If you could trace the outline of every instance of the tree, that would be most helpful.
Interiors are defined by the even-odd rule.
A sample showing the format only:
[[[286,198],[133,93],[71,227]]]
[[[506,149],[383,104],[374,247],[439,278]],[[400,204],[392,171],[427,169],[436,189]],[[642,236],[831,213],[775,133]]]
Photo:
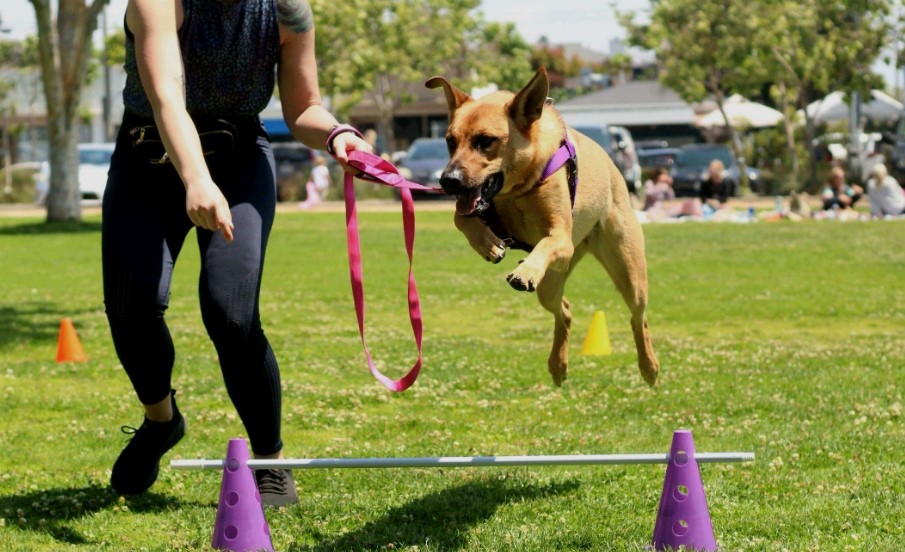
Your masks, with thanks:
[[[531,54],[531,62],[532,70],[536,71],[543,66],[547,71],[550,88],[563,88],[568,77],[577,76],[580,72],[580,65],[577,67],[573,60],[568,59],[563,46],[551,46],[545,38],[542,38],[540,42],[536,45]]]
[[[816,123],[805,109],[809,104],[832,91],[858,92],[867,95],[872,88],[879,86],[881,78],[871,72],[871,68],[891,38],[888,15],[890,8],[890,0],[847,0],[830,3],[819,0],[758,0],[771,15],[770,24],[763,27],[769,67],[774,78],[773,93],[783,107],[789,152],[794,151],[792,140],[795,111],[802,109],[805,117],[804,140],[810,145],[816,133]],[[816,159],[810,155],[810,184],[816,184]],[[793,175],[797,176],[798,168],[793,160]]]
[[[629,54],[622,52],[609,57],[602,65],[607,69],[604,71],[613,76],[613,80],[619,83],[624,83],[627,79],[627,75],[632,71],[632,59]]]
[[[96,25],[99,13],[108,0],[65,0],[57,0],[56,19],[54,23],[51,0],[29,0],[35,10],[38,33],[38,47],[45,98],[47,106],[48,136],[50,151],[50,189],[47,201],[47,221],[81,220],[81,210],[77,176],[78,170],[78,158],[77,151],[79,120],[79,109],[91,51],[91,37]]]
[[[4,176],[3,195],[11,194],[12,173],[10,169],[12,162],[9,118],[15,114],[15,105],[9,97],[14,85],[13,81],[0,81],[0,137],[2,141],[0,145],[2,152],[2,163]],[[0,68],[8,67],[15,64],[18,56],[19,45],[12,41],[0,40]]]
[[[469,54],[467,58],[468,67],[474,69],[478,76],[487,83],[496,83],[500,89],[514,91],[520,90],[531,78],[534,73],[530,62],[531,48],[519,33],[513,23],[479,22],[475,38],[468,50]],[[469,74],[464,72],[459,73],[463,76]]]
[[[334,100],[334,107],[341,112],[356,104],[366,92],[373,92],[379,116],[378,133],[387,147],[394,147],[393,117],[397,106],[411,100],[410,87],[413,83],[423,83],[426,76],[444,73],[450,61],[461,57],[463,49],[471,46],[467,39],[473,36],[478,22],[471,14],[481,0],[351,0],[344,2],[312,0],[317,23],[317,52],[320,80],[324,92]]]
[[[700,102],[710,94],[727,122],[724,105],[730,94],[736,92],[746,95],[758,90],[766,78],[759,64],[758,50],[752,43],[761,31],[757,24],[759,19],[754,2],[725,2],[721,0],[663,0],[653,5],[650,22],[648,26],[635,25],[633,13],[617,13],[621,24],[628,30],[631,44],[655,50],[661,68],[660,81],[689,102]],[[740,178],[743,189],[748,189],[746,165],[738,133],[732,125],[727,124],[731,146],[740,164]]]
[[[747,95],[766,88],[783,108],[788,153],[793,173],[797,172],[793,128],[797,111],[828,92],[838,90],[867,92],[879,79],[871,73],[871,67],[890,37],[888,20],[890,0],[749,0],[745,2],[725,2],[713,0],[662,0],[654,5],[650,25],[636,25],[630,12],[618,14],[620,21],[628,31],[631,43],[655,50],[661,67],[661,81],[689,101],[699,101],[711,94],[725,118],[723,102],[730,91]],[[805,126],[805,146],[809,145],[815,133],[815,124],[808,119]],[[734,128],[728,125],[733,146],[739,156],[739,140]],[[811,155],[812,182],[816,173],[815,161]]]

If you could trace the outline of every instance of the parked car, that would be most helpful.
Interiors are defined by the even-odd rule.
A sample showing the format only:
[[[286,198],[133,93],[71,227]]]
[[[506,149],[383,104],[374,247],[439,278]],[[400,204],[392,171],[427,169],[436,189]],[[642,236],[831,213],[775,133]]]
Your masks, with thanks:
[[[296,201],[302,199],[305,193],[305,189],[313,164],[315,154],[312,149],[298,142],[292,141],[290,142],[273,142],[271,145],[273,153],[277,180],[277,195],[278,201]]]
[[[642,149],[638,150],[639,163],[642,170],[653,169],[660,167],[670,169],[675,162],[680,150],[679,148],[663,148]]]
[[[639,140],[635,141],[635,145],[639,152],[639,154],[641,150],[654,149],[659,149],[666,148],[670,147],[667,140],[655,139],[649,139],[645,140]]]
[[[91,199],[102,200],[106,186],[110,165],[115,143],[85,143],[78,145],[79,165],[78,177],[79,181],[79,188],[82,199]]]
[[[677,196],[695,196],[699,194],[702,182],[709,177],[709,165],[714,160],[720,160],[725,166],[725,178],[734,184],[737,191],[739,183],[739,166],[731,149],[727,145],[707,144],[687,144],[680,148],[671,172],[673,180],[673,188]],[[750,188],[754,193],[758,191],[760,171],[749,167],[747,173]]]
[[[616,165],[621,165],[621,171],[630,191],[639,191],[642,184],[642,169],[639,162],[637,150],[630,131],[624,127],[620,126],[609,126],[609,130],[613,141],[613,149],[617,158],[620,158]]]
[[[419,138],[414,140],[398,164],[401,175],[407,179],[426,186],[439,187],[439,181],[442,173],[449,161],[449,151],[444,138]],[[447,197],[442,194],[412,190],[412,197]],[[399,192],[397,188],[395,193],[399,198]]]
[[[102,200],[106,186],[108,173],[115,143],[84,143],[78,145],[78,157],[79,161],[78,174],[79,191],[82,200]],[[40,163],[40,169],[35,175],[35,203],[45,205],[50,185],[50,165],[47,161]]]
[[[612,127],[600,125],[573,125],[573,129],[585,135],[602,147],[614,162],[616,166],[623,175],[630,193],[635,193],[635,180],[630,180],[626,176],[625,157],[617,153],[617,142],[610,130]],[[637,176],[640,178],[640,169]]]

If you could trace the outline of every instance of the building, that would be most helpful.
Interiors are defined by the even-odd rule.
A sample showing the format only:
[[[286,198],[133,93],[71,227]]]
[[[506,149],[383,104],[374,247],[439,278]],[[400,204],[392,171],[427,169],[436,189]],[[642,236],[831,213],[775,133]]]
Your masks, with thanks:
[[[557,107],[567,124],[598,125],[616,125],[628,128],[636,141],[653,139],[666,140],[673,146],[698,141],[701,135],[694,125],[696,116],[695,106],[684,101],[678,94],[655,81],[629,81],[624,84],[608,88],[559,103]]]

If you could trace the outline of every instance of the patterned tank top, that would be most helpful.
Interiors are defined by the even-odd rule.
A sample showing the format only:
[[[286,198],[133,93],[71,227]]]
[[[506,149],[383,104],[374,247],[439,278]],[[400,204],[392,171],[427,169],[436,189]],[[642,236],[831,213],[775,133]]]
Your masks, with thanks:
[[[187,110],[192,117],[224,117],[259,114],[267,105],[273,94],[275,79],[275,67],[279,56],[280,42],[276,0],[239,0],[234,3],[217,0],[183,0],[184,19],[178,34],[184,64]],[[127,36],[125,61],[126,81],[123,97],[126,110],[143,117],[153,117],[152,108],[140,81],[135,52],[134,37],[126,25]]]

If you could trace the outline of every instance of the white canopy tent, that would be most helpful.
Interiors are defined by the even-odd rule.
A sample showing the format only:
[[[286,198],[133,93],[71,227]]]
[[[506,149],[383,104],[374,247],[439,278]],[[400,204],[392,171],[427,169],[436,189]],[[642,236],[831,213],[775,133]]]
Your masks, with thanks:
[[[782,113],[765,105],[751,101],[737,93],[726,100],[723,106],[725,114],[732,126],[739,129],[750,128],[764,128],[774,126],[783,119]],[[703,128],[726,127],[727,125],[722,112],[717,108],[698,119],[697,126]]]
[[[850,111],[849,101],[841,90],[831,93],[822,99],[811,103],[806,108],[808,115],[818,123],[825,123],[843,120],[848,120]],[[865,99],[861,105],[861,112],[864,117],[877,122],[892,122],[898,120],[903,111],[903,104],[880,90],[871,90],[871,99]]]

